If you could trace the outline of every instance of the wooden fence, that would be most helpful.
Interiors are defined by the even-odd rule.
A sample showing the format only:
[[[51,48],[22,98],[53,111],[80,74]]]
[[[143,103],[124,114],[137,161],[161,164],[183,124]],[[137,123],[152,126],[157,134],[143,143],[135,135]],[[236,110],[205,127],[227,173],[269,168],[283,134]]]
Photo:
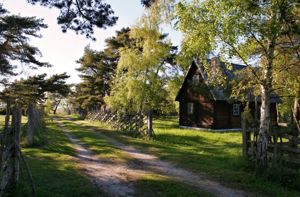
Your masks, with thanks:
[[[98,111],[94,112],[89,112],[86,117],[86,119],[94,121],[98,121],[105,122],[109,124],[114,128],[120,131],[122,131],[130,133],[138,133],[151,137],[155,134],[154,133],[152,127],[152,113],[146,114],[148,115],[142,114],[133,114],[119,113],[108,111]]]
[[[288,128],[283,126],[277,126],[272,128],[270,133],[268,137],[268,162],[280,162],[286,167],[293,168],[297,170],[300,169],[300,136],[290,134]],[[255,158],[257,150],[258,138],[258,134],[259,128],[254,126],[247,126],[243,125],[243,151],[245,157],[250,158]]]

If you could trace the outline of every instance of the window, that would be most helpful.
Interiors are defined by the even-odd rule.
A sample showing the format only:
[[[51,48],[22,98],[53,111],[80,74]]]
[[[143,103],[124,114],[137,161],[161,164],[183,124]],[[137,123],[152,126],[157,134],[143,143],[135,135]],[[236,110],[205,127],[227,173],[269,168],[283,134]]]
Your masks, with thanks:
[[[188,115],[192,115],[194,112],[194,103],[188,103],[187,106],[187,111]]]
[[[240,104],[233,104],[233,116],[239,116],[240,114]]]
[[[194,84],[199,84],[199,75],[193,75],[193,76],[192,80]]]

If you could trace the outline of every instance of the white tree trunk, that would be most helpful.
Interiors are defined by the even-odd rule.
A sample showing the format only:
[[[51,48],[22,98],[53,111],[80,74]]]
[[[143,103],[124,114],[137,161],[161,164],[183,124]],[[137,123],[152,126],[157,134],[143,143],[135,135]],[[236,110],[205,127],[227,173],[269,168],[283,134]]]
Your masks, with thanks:
[[[299,121],[300,117],[299,104],[298,97],[295,97],[294,100],[293,110],[292,119],[293,134],[296,138],[298,136],[300,132],[300,128]]]
[[[261,87],[261,105],[260,122],[259,135],[257,145],[257,153],[256,157],[258,166],[262,167],[266,167],[267,165],[267,157],[268,139],[268,135],[270,127],[270,98],[269,91],[266,87],[262,86]]]
[[[266,168],[267,166],[267,158],[268,140],[268,136],[270,128],[270,95],[271,93],[273,80],[272,75],[273,64],[276,39],[274,36],[268,43],[268,53],[266,57],[267,62],[263,67],[263,79],[261,85],[260,83],[261,93],[261,103],[260,122],[259,133],[257,145],[257,152],[256,157],[257,165],[261,168]]]

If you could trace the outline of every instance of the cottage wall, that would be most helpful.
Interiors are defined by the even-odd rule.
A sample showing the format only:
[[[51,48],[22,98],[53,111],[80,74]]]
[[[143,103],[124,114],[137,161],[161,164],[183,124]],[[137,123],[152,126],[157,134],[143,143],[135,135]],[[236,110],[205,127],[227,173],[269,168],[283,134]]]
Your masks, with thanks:
[[[194,61],[190,68],[182,86],[176,98],[176,100],[180,102],[179,124],[183,126],[188,126],[204,128],[215,129],[224,129],[241,128],[241,114],[243,110],[243,107],[241,103],[230,103],[225,100],[215,99],[212,94],[201,75],[199,70]],[[272,124],[275,125],[277,120],[277,114],[276,103],[271,103],[271,107],[270,111]],[[239,114],[233,113],[233,107],[235,104],[239,104]],[[254,116],[254,103],[249,104],[253,114]],[[192,104],[192,114],[190,112]]]
[[[215,104],[215,114],[214,112],[215,121],[213,127],[215,129],[234,128],[241,128],[241,115],[242,107],[241,103],[229,103],[226,101],[216,101]],[[239,114],[237,115],[233,113],[233,105],[235,104],[239,104]]]
[[[181,93],[179,96],[180,106],[179,121],[180,125],[187,126],[199,127],[208,128],[212,128],[214,119],[213,120],[214,106],[214,101],[207,87],[196,66],[194,64],[191,68],[182,87]],[[193,113],[188,115],[188,104],[193,102]],[[193,77],[195,74],[198,78],[198,81],[193,81]]]

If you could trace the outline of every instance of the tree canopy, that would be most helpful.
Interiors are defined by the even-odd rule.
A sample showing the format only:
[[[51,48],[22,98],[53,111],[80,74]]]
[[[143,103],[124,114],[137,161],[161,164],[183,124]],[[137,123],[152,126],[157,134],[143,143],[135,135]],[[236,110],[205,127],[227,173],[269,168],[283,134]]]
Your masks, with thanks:
[[[63,32],[66,32],[68,29],[73,30],[77,33],[84,34],[88,38],[96,39],[93,36],[94,31],[94,27],[101,28],[106,28],[115,25],[118,18],[117,16],[114,16],[114,12],[111,5],[102,0],[90,0],[86,1],[78,0],[27,0],[28,3],[34,4],[39,4],[46,7],[52,8],[56,8],[60,10],[60,14],[57,18],[57,22],[61,27]],[[141,4],[146,7],[150,7],[155,0],[141,0]]]
[[[270,0],[262,1],[224,0],[218,1],[214,0],[208,1],[194,0],[190,2],[185,1],[177,5],[178,23],[178,29],[184,33],[183,50],[200,58],[204,61],[212,51],[217,52],[223,61],[228,62],[232,59],[238,59],[248,67],[251,78],[250,83],[254,81],[260,89],[260,94],[262,98],[260,120],[260,139],[258,147],[262,148],[258,154],[259,163],[266,165],[266,154],[267,134],[270,128],[270,97],[274,90],[274,74],[275,68],[282,68],[286,69],[286,66],[299,65],[299,32],[300,26],[299,21],[299,5],[297,0],[286,0],[276,1]],[[289,61],[282,61],[288,56]]]
[[[171,106],[168,105],[171,104],[166,87],[167,83],[167,68],[168,64],[173,63],[173,59],[176,52],[176,48],[173,48],[171,42],[165,38],[167,36],[159,31],[159,26],[163,21],[164,4],[160,1],[155,1],[154,3],[140,19],[140,23],[131,29],[130,36],[133,39],[137,41],[135,46],[126,46],[120,49],[120,59],[118,63],[116,75],[113,82],[111,94],[105,98],[108,105],[114,109],[121,111],[134,112],[145,112],[151,109],[155,109],[159,111],[164,111]]]
[[[110,94],[110,90],[112,81],[115,75],[115,72],[120,56],[119,48],[127,46],[134,45],[134,40],[129,37],[130,28],[124,28],[116,32],[117,35],[110,38],[106,39],[106,46],[104,50],[100,51],[95,51],[86,46],[83,57],[77,61],[80,65],[77,69],[80,73],[79,75],[82,80],[82,82],[77,85],[75,93],[76,95],[76,105],[80,106],[83,109],[99,109],[104,103],[104,96]]]
[[[48,63],[39,61],[36,56],[40,55],[40,51],[29,43],[29,37],[38,37],[42,36],[37,33],[42,28],[48,27],[44,24],[42,19],[38,19],[34,17],[24,17],[13,15],[8,15],[7,11],[0,6],[0,71],[2,75],[11,75],[15,74],[14,69],[16,66],[13,64],[17,61],[27,65],[31,68],[35,68],[41,66],[50,66]]]

